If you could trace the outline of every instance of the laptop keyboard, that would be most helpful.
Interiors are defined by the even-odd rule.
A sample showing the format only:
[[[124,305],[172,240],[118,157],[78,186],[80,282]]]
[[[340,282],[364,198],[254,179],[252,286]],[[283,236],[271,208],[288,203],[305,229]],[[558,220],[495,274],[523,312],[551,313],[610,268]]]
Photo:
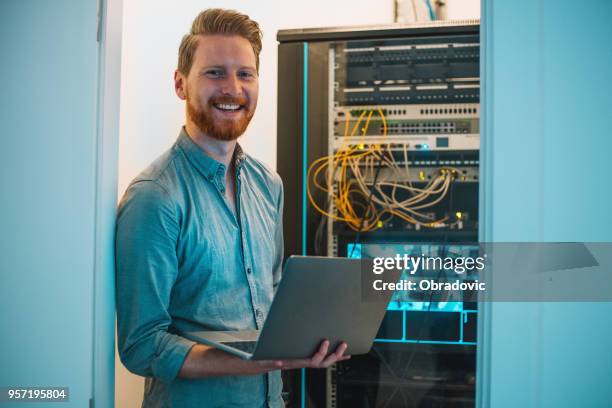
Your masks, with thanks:
[[[256,341],[238,341],[234,342],[223,342],[222,344],[227,346],[232,347],[245,352],[247,353],[251,353],[255,350]]]

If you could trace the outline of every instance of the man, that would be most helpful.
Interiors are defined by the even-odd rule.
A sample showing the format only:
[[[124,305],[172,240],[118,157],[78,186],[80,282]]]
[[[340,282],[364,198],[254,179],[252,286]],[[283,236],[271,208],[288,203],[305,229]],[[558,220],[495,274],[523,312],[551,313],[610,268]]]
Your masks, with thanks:
[[[254,113],[258,95],[258,75],[261,34],[257,23],[234,11],[211,9],[203,12],[194,20],[190,34],[183,38],[179,51],[179,64],[174,76],[176,95],[186,103],[186,123],[173,147],[154,162],[130,184],[119,206],[116,240],[118,343],[121,360],[130,371],[146,377],[143,407],[282,407],[280,369],[326,367],[345,358],[346,343],[328,355],[328,342],[323,342],[318,352],[308,359],[280,361],[245,361],[217,349],[190,341],[180,336],[182,330],[244,330],[261,329],[280,277],[282,258],[282,184],[278,175],[242,151],[236,140],[245,130]]]

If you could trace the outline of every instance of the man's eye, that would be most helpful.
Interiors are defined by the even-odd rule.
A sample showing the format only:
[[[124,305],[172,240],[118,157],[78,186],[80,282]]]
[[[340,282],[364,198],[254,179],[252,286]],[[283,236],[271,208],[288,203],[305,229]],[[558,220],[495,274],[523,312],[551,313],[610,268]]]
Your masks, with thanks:
[[[246,79],[250,79],[254,78],[254,74],[250,72],[240,72],[239,75],[241,78]]]
[[[205,72],[208,77],[216,78],[221,77],[223,76],[223,72],[220,70],[208,70]]]

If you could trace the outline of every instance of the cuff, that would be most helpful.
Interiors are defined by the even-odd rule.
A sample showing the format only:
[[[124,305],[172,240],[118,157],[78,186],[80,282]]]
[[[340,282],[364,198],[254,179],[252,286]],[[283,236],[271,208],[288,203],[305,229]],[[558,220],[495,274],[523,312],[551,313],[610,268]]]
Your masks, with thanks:
[[[165,382],[171,382],[177,377],[180,370],[187,355],[191,349],[196,343],[179,336],[171,334],[168,334],[168,340],[166,344],[162,349],[163,350],[155,359],[152,367],[153,375]]]

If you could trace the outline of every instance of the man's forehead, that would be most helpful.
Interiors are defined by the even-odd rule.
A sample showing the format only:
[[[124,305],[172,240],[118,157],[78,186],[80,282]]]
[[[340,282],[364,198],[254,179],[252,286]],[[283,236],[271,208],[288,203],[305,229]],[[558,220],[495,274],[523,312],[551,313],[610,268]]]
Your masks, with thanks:
[[[233,65],[248,66],[254,68],[256,67],[256,60],[254,52],[250,43],[246,38],[236,35],[198,35],[198,45],[194,57],[194,63],[200,66],[211,65]]]

